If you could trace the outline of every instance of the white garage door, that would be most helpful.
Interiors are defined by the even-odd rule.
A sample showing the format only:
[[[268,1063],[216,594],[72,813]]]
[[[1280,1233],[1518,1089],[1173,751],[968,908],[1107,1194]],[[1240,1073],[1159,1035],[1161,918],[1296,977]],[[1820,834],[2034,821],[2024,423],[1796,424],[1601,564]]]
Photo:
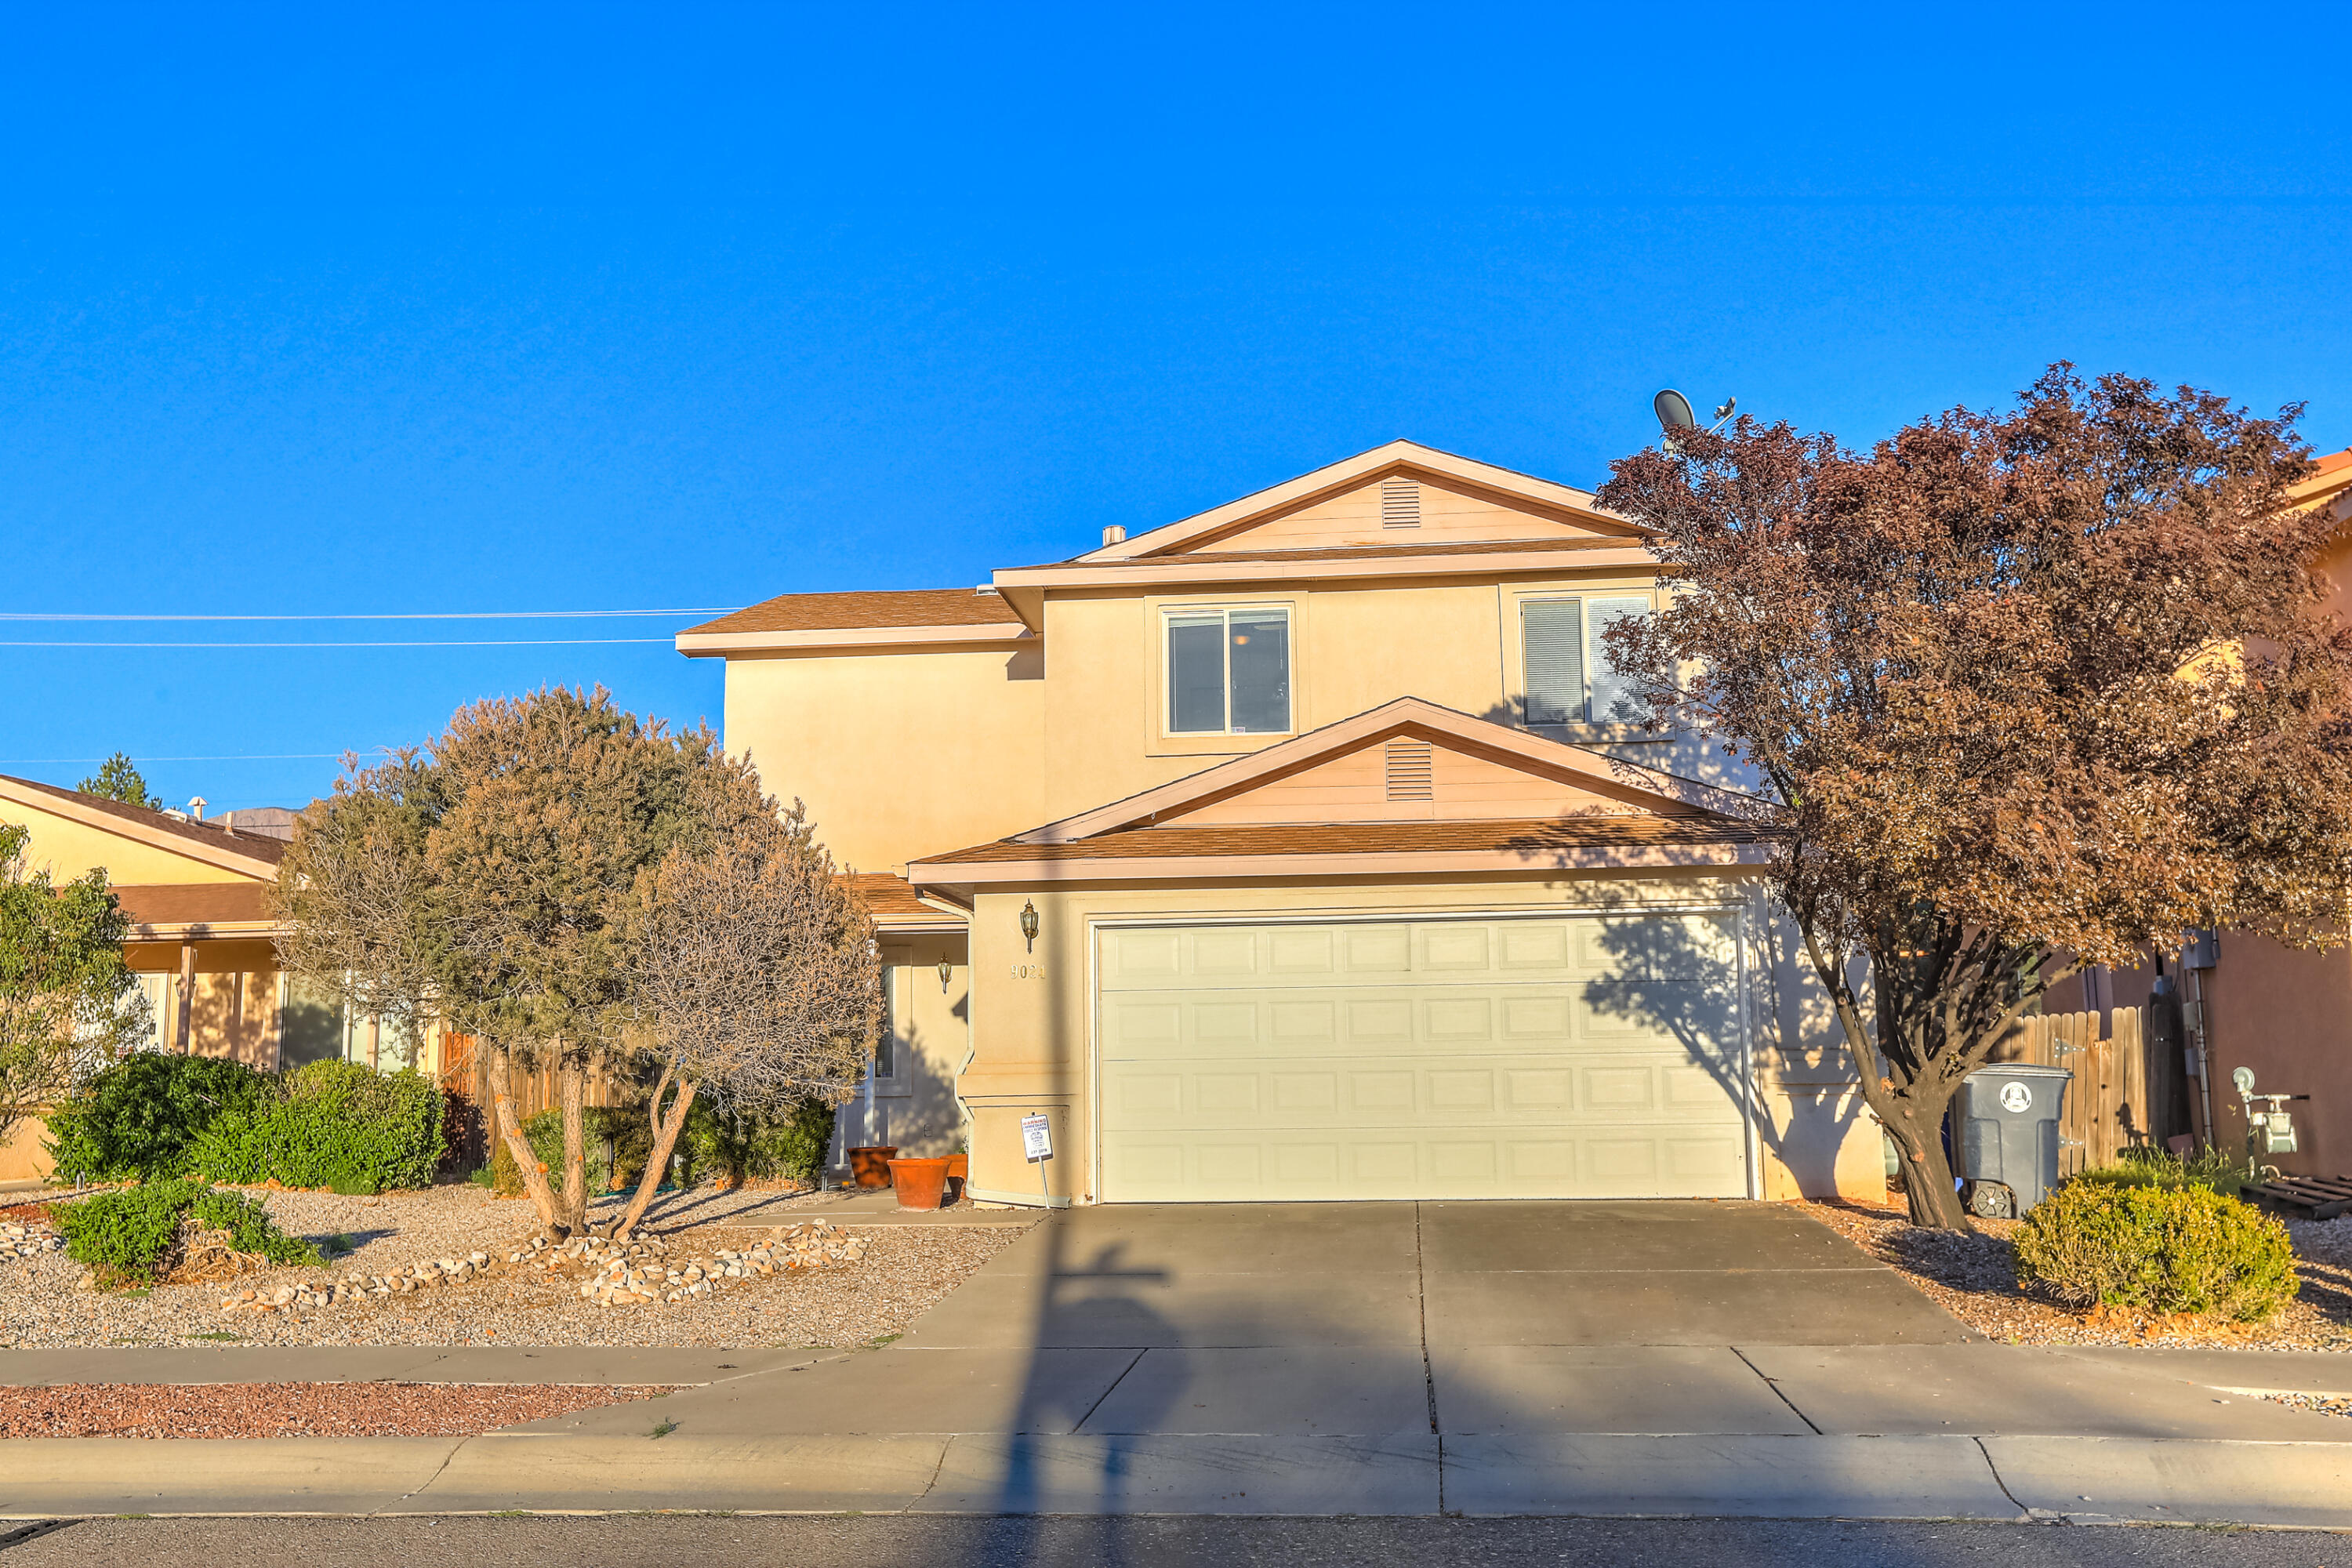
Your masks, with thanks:
[[[1103,1199],[1133,1202],[1334,1199],[1742,1196],[1748,1191],[1732,917],[1695,914],[1635,918],[1559,917],[1104,928],[1097,979]]]

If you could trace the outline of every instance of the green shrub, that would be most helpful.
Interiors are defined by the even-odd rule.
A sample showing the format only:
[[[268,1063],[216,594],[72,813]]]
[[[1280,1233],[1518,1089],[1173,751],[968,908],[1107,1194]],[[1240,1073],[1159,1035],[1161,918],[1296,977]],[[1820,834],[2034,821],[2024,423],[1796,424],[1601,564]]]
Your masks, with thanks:
[[[2126,1185],[2110,1182],[2075,1180],[2029,1210],[2015,1236],[2018,1277],[2071,1305],[2124,1307],[2161,1314],[2215,1314],[2244,1322],[2273,1316],[2299,1289],[2289,1236],[2281,1222],[2203,1185]]]
[[[357,1194],[429,1185],[442,1153],[442,1095],[434,1082],[411,1069],[384,1075],[357,1063],[330,1058],[297,1068],[276,1082],[266,1099],[247,1110],[220,1116],[199,1134],[189,1151],[187,1167],[213,1180],[250,1184],[274,1179],[286,1185]]]
[[[811,1098],[781,1115],[708,1110],[700,1100],[690,1111],[681,1143],[688,1145],[692,1179],[724,1176],[739,1182],[786,1180],[812,1184],[819,1176],[833,1131],[834,1110],[824,1102]]]
[[[228,1232],[234,1250],[260,1254],[273,1263],[320,1264],[324,1261],[310,1244],[279,1231],[261,1203],[237,1193],[221,1192],[194,1182],[169,1178],[57,1206],[57,1226],[67,1241],[67,1253],[107,1280],[152,1280],[169,1259],[184,1217],[192,1216],[202,1226]]]
[[[142,1053],[95,1074],[66,1104],[47,1117],[47,1145],[60,1177],[120,1182],[177,1176],[185,1173],[188,1152],[204,1130],[220,1116],[251,1110],[266,1098],[269,1080],[241,1064],[219,1058]]]
[[[688,1184],[708,1180],[814,1182],[820,1173],[833,1131],[834,1110],[818,1100],[806,1100],[782,1117],[719,1111],[699,1098],[690,1109],[673,1155],[684,1155],[684,1176]],[[590,1192],[635,1188],[652,1150],[652,1131],[644,1104],[587,1109],[583,1114],[584,1147]],[[548,1110],[526,1121],[522,1132],[552,1181],[561,1184],[562,1131],[560,1110]],[[503,1140],[493,1131],[492,1187],[504,1196],[521,1195],[525,1186]]]
[[[643,1106],[584,1107],[583,1121],[587,1184],[591,1194],[635,1184],[651,1148],[651,1132]],[[521,1130],[553,1184],[560,1188],[562,1170],[562,1128],[561,1109],[551,1109],[526,1120]],[[492,1158],[489,1184],[502,1196],[520,1196],[526,1189],[505,1141],[493,1121],[490,1131]]]

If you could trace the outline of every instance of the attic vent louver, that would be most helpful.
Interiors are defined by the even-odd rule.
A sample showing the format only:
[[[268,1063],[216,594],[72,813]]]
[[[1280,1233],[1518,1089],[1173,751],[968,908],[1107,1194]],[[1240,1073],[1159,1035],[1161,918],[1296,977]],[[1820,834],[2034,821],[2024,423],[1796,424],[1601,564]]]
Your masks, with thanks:
[[[1391,477],[1381,482],[1381,522],[1384,529],[1418,528],[1421,524],[1421,491],[1418,483],[1407,478]]]
[[[1386,799],[1390,801],[1430,801],[1433,799],[1433,747],[1429,742],[1397,740],[1390,742],[1386,748]]]

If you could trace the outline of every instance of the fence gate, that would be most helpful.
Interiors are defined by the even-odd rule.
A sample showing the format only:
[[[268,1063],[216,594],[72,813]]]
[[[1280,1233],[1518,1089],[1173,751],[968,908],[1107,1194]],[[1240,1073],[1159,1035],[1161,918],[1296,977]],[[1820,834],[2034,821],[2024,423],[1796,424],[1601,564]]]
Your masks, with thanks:
[[[1992,1054],[1992,1061],[2059,1067],[2072,1072],[2061,1127],[2060,1175],[2071,1176],[2088,1167],[2114,1163],[2125,1149],[2157,1143],[2151,1122],[2146,1008],[2117,1008],[2105,1015],[2095,1012],[2033,1016],[2023,1020],[2024,1029]]]

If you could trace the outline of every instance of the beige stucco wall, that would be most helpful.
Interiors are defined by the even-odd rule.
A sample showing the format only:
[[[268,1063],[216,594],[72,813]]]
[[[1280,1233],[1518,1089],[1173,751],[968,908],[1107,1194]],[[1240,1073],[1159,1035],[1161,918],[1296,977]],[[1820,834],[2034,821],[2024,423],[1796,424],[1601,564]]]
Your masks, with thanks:
[[[873,872],[1013,834],[1157,786],[1288,737],[1168,736],[1162,680],[1161,611],[1186,605],[1286,605],[1293,615],[1293,733],[1314,730],[1407,695],[1477,716],[1509,721],[1520,693],[1517,601],[1524,596],[1567,593],[1618,595],[1648,593],[1650,575],[1619,570],[1570,576],[1503,574],[1482,581],[1303,582],[1245,594],[1073,590],[1047,597],[1043,640],[970,649],[740,656],[727,660],[725,728],[730,751],[751,755],[772,794],[805,800],[821,837],[843,864]],[[1565,734],[1673,771],[1734,783],[1700,748],[1607,731]]]
[[[2247,1124],[2230,1074],[2242,1065],[2253,1070],[2258,1092],[2309,1093],[2312,1100],[2288,1106],[2299,1132],[2296,1154],[2263,1154],[2263,1160],[2287,1173],[2334,1176],[2352,1169],[2352,951],[2342,947],[2324,952],[2290,949],[2266,937],[2230,931],[2221,937],[2219,966],[2200,977],[2210,1026],[2211,1094],[2215,1141],[2233,1155],[2243,1152]]]
[[[0,803],[0,822],[29,827],[28,863],[32,869],[47,869],[58,882],[79,878],[95,867],[104,867],[113,885],[256,881],[254,875],[221,868],[196,858],[170,852],[15,803]]]
[[[915,858],[988,841],[1042,823],[1044,659],[1034,642],[970,649],[729,658],[726,676],[725,742],[731,752],[751,756],[771,795],[806,802],[818,836],[845,868],[886,873]]]
[[[897,1068],[891,1079],[873,1084],[870,1098],[865,1089],[837,1111],[839,1143],[844,1147],[876,1140],[897,1147],[903,1155],[933,1157],[959,1152],[964,1138],[962,1112],[956,1097],[956,1078],[969,1052],[970,975],[963,936],[898,936],[885,932],[880,940],[882,961],[889,968]],[[942,987],[937,966],[943,958],[951,965],[948,981]]]
[[[1195,606],[1281,606],[1291,611],[1293,734],[1313,731],[1407,695],[1496,721],[1514,721],[1523,686],[1519,670],[1517,605],[1521,597],[1559,594],[1637,595],[1651,591],[1649,574],[1614,571],[1577,576],[1524,575],[1476,580],[1402,580],[1368,585],[1342,581],[1283,584],[1255,592],[1069,592],[1048,597],[1045,616],[1048,668],[1045,737],[1054,764],[1045,771],[1045,821],[1075,815],[1285,740],[1287,736],[1171,736],[1165,732],[1162,618],[1167,610]],[[1636,759],[1671,766],[1672,745],[1649,741],[1627,747]],[[1562,737],[1625,746],[1622,731],[1587,731]]]
[[[47,1123],[41,1117],[32,1116],[17,1123],[5,1138],[0,1138],[0,1184],[47,1180],[53,1164],[46,1147]],[[0,1199],[0,1205],[15,1200]]]
[[[1039,1172],[1022,1157],[1017,1125],[1022,1114],[1043,1110],[1053,1120],[1057,1155],[1046,1173],[1054,1197],[1087,1202],[1091,1194],[1094,1110],[1089,1071],[1093,1020],[1088,921],[1142,915],[1412,914],[1548,907],[1563,910],[1637,909],[1672,903],[1737,903],[1748,910],[1747,999],[1756,1091],[1759,1196],[1843,1195],[1877,1200],[1885,1194],[1881,1135],[1861,1105],[1826,1003],[1778,922],[1747,884],[1695,874],[1637,881],[1555,877],[1413,884],[1258,884],[1237,887],[1057,889],[1034,888],[981,895],[972,925],[974,1054],[959,1087],[972,1118],[972,1185],[982,1194],[1022,1200],[1039,1189]],[[1023,903],[1034,902],[1041,922],[1034,952],[1026,948],[1018,927]]]

